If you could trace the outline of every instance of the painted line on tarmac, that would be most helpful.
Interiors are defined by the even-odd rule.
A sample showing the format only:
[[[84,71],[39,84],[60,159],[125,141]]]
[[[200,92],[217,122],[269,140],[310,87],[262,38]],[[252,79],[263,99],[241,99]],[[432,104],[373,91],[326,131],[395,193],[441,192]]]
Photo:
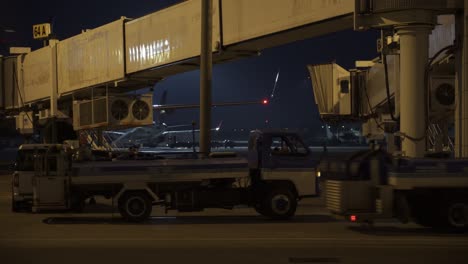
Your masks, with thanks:
[[[288,237],[284,238],[280,237],[247,237],[243,238],[0,238],[0,241],[7,242],[33,242],[37,241],[60,242],[92,242],[90,241],[101,242],[140,241],[145,242],[149,241],[160,242],[198,242],[202,241],[207,242],[247,242],[251,241],[260,242],[267,242],[272,241],[276,242],[293,241],[328,242],[355,242],[356,244],[365,243],[371,243],[371,245],[379,245],[379,243],[388,244],[396,244],[399,246],[415,245],[419,246],[432,245],[445,245],[450,244],[450,246],[468,246],[468,239],[456,240],[437,238],[412,238],[391,239],[385,238],[380,239],[366,238],[330,238],[316,237],[294,238]]]

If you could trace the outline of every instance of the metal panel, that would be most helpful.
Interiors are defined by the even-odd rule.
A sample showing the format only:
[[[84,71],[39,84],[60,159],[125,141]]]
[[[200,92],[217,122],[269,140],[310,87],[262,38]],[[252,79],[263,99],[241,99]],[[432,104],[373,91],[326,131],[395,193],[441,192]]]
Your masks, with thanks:
[[[201,0],[193,0],[181,3],[132,21],[125,24],[126,57],[127,73],[132,73],[196,57],[200,56],[201,34]],[[214,1],[213,6],[213,51],[217,50],[217,43],[220,39],[218,1]]]
[[[29,47],[10,47],[9,51],[10,55],[16,55],[29,53],[31,52],[31,48]]]
[[[433,9],[438,10],[447,7],[447,0],[372,0],[372,10],[375,12],[386,12],[393,11],[419,8],[420,9]]]
[[[23,65],[23,70],[24,100],[26,103],[50,97],[51,93],[52,85],[51,75],[50,73],[52,70],[52,48],[49,47],[45,47],[30,53],[24,56]]]
[[[326,180],[326,194],[325,196],[327,209],[336,214],[346,214],[354,211],[369,212],[373,210],[372,190],[370,181],[346,181]]]
[[[107,99],[100,99],[92,101],[93,105],[93,115],[94,117],[93,122],[96,123],[101,123],[108,122],[108,117],[107,108],[108,110],[107,102],[108,104]]]
[[[372,111],[368,108],[369,103],[372,107],[374,109],[380,105],[387,102],[387,98],[386,89],[381,89],[383,87],[385,88],[385,76],[384,65],[381,63],[377,63],[369,69],[367,83],[367,89],[363,92],[367,92],[367,94],[363,94],[365,101],[369,96],[369,102],[364,104],[365,114],[370,114]],[[387,62],[389,78],[389,88],[391,96],[397,94],[397,107],[399,104],[399,97],[398,93],[400,69],[399,71],[399,55],[387,55]],[[398,115],[399,113],[398,106],[396,111]]]
[[[91,125],[92,123],[92,105],[91,107],[92,101],[90,101],[78,105],[79,107],[79,111],[75,111],[73,112],[79,113],[78,117],[76,118],[80,120],[78,125],[76,126],[84,126]]]
[[[446,47],[454,44],[455,38],[455,19],[454,15],[442,15],[437,17],[438,26],[437,24],[429,37],[429,57],[433,57],[437,52]]]
[[[124,49],[123,30],[125,18],[94,29],[85,31],[81,34],[65,40],[58,43],[58,64],[59,94],[63,94],[75,91],[82,88],[101,85],[125,78],[124,65]]]
[[[4,96],[4,105],[5,109],[13,109],[19,107],[21,102],[19,92],[18,94],[21,79],[19,75],[20,74],[17,65],[21,64],[20,57],[7,57],[3,59],[3,89],[2,93]]]
[[[354,0],[343,0],[323,1],[301,0],[290,1],[278,0],[222,0],[222,8],[223,12],[222,16],[223,24],[223,45],[229,45],[275,33],[310,24],[349,14],[354,12]]]
[[[349,82],[350,80],[350,73],[340,66],[334,63],[329,64],[308,65],[308,67],[312,83],[315,101],[318,106],[320,115],[328,114],[335,115],[351,115],[351,102]],[[341,90],[341,81],[348,81],[348,92],[342,92]]]
[[[338,110],[340,115],[351,115],[351,102],[350,73],[346,70],[340,66],[334,63],[333,73],[334,83],[334,97],[338,99],[339,105]],[[345,82],[344,86],[347,86],[347,91],[342,90],[342,82]]]
[[[33,112],[31,111],[27,111],[29,112],[20,112],[18,116],[16,116],[16,127],[17,131],[21,134],[33,134]]]

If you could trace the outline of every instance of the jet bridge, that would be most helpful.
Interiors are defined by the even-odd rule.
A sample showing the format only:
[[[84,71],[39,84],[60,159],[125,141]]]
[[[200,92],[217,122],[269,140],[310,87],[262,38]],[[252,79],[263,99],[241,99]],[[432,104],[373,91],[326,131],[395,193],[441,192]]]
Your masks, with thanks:
[[[0,106],[4,109],[15,110],[40,104],[48,108],[48,101],[55,94],[60,102],[90,98],[124,93],[153,85],[158,81],[169,76],[198,68],[201,45],[201,0],[189,0],[139,18],[133,19],[123,17],[118,20],[94,29],[85,30],[80,34],[34,51],[16,56],[3,57],[0,62],[3,66],[2,74]],[[213,63],[219,63],[248,56],[256,55],[264,49],[353,27],[352,17],[354,6],[354,0],[313,1],[305,0],[290,1],[276,0],[213,0]]]
[[[335,64],[315,65],[309,66],[313,88],[320,114],[325,121],[333,122],[347,120],[363,120],[363,134],[372,139],[382,139],[385,132],[390,145],[395,142],[394,138],[398,137],[402,149],[393,154],[411,157],[422,157],[427,154],[427,150],[440,154],[454,149],[452,140],[448,135],[448,125],[454,121],[456,138],[455,150],[458,156],[466,156],[466,136],[466,121],[465,70],[460,61],[466,49],[461,37],[467,24],[460,19],[464,1],[431,0],[427,1],[388,1],[366,0],[357,2],[354,20],[354,30],[366,30],[372,28],[381,30],[382,36],[377,46],[381,56],[371,61],[356,63],[356,68],[348,72]]]
[[[30,131],[29,126],[36,117],[42,118],[92,115],[97,107],[103,115],[85,119],[90,121],[89,127],[131,126],[133,124],[121,120],[153,120],[147,114],[152,100],[145,101],[137,96],[128,102],[115,96],[127,95],[131,91],[150,86],[168,76],[198,68],[201,46],[201,0],[190,0],[136,19],[122,18],[113,22],[62,41],[51,41],[49,46],[32,52],[1,58],[0,107],[16,114],[21,111],[20,117],[25,131]],[[366,93],[376,101],[368,103],[367,113],[382,102],[388,102],[392,92],[401,105],[393,109],[400,112],[399,123],[400,127],[399,136],[402,140],[402,153],[410,157],[421,157],[424,153],[427,124],[426,116],[425,75],[430,47],[429,35],[437,24],[437,16],[443,14],[458,14],[465,6],[462,0],[432,0],[422,1],[392,0],[297,0],[293,1],[275,0],[213,0],[212,50],[214,64],[257,54],[263,49],[350,28],[357,30],[378,29],[394,31],[399,37],[397,50],[401,56],[395,65],[400,75],[392,90],[391,82],[384,96],[378,88],[373,96],[370,88]],[[456,71],[462,78],[457,79],[454,111],[456,116],[456,136],[460,146],[457,151],[465,156],[468,150],[466,129],[467,125],[466,66],[466,36],[466,25],[456,16],[459,21],[456,31],[463,38],[456,52]],[[339,113],[353,113],[353,103],[338,109]],[[349,98],[342,88],[338,99]],[[337,93],[333,92],[331,105],[337,103]],[[81,109],[77,114],[73,109]],[[30,118],[31,109],[34,116]]]

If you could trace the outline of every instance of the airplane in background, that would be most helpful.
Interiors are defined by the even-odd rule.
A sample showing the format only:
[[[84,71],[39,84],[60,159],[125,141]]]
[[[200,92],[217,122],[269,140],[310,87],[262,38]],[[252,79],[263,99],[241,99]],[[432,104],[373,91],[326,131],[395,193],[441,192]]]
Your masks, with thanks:
[[[192,125],[192,129],[180,130],[169,130],[162,132],[161,136],[164,137],[164,142],[167,142],[165,146],[172,148],[180,148],[178,147],[192,148],[194,143],[192,142],[195,141],[195,146],[198,146],[199,136],[200,129],[196,129]],[[217,126],[211,129],[211,132],[214,133],[220,131],[223,121],[221,121]],[[220,142],[212,141],[212,147],[218,147],[219,143]]]
[[[153,109],[156,110],[160,111],[160,115],[169,114],[173,113],[175,111],[173,110],[184,109],[193,109],[200,108],[200,104],[166,104],[167,96],[167,90],[165,90],[161,98],[161,104],[157,104],[153,105]],[[212,103],[212,107],[236,106],[247,105],[267,105],[269,102],[269,100],[265,98],[260,100],[254,101],[246,101],[232,102]]]
[[[137,127],[119,131],[102,131],[106,142],[107,148],[123,149],[135,146],[154,147],[159,147],[163,146],[176,147],[180,145],[184,147],[193,147],[193,134],[195,134],[195,141],[198,142],[199,129],[195,129],[193,124],[167,125],[165,119],[177,110],[186,109],[193,109],[200,108],[200,104],[167,104],[168,89],[162,92],[159,103],[153,105],[153,110],[158,112],[155,124],[151,126]],[[213,103],[211,107],[223,107],[249,105],[268,105],[274,98],[278,85],[280,70],[278,70],[270,96],[257,101],[245,101],[229,102]],[[225,140],[221,142],[213,141],[212,144],[213,148],[222,146],[231,148],[236,144],[230,140]],[[221,121],[217,126],[211,129],[212,133],[220,131],[223,121]],[[178,129],[180,128],[191,128],[189,129]]]

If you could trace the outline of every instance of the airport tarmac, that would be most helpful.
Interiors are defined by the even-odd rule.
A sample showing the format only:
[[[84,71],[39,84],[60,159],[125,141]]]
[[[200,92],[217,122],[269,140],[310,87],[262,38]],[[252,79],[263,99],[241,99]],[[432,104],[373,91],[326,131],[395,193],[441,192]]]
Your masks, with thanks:
[[[179,213],[171,211],[167,214],[160,208],[155,207],[150,221],[138,224],[130,224],[122,221],[110,201],[98,200],[98,205],[88,206],[82,214],[60,213],[49,214],[15,213],[10,212],[10,175],[0,175],[0,263],[143,263],[147,262],[166,263],[347,263],[465,263],[468,258],[468,235],[441,233],[412,224],[405,225],[390,221],[379,223],[372,229],[333,218],[326,210],[322,198],[313,198],[301,200],[296,217],[288,221],[272,221],[256,214],[254,210],[249,208],[240,208],[233,210],[210,209],[194,213]]]

